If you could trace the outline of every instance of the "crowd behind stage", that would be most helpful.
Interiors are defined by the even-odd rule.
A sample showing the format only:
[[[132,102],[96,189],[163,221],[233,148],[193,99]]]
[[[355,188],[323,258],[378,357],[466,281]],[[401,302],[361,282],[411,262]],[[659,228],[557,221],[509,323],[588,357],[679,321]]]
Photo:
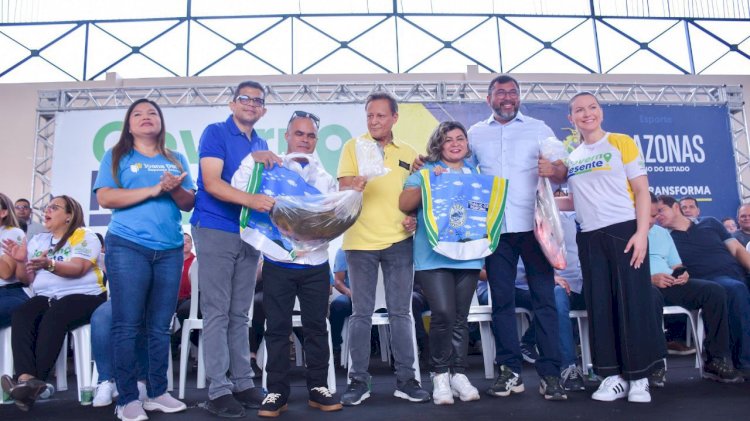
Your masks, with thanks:
[[[524,394],[523,361],[535,365],[540,383],[531,385],[545,401],[566,401],[570,393],[584,393],[586,381],[599,383],[592,400],[651,403],[653,390],[666,385],[665,355],[699,353],[702,379],[737,384],[750,378],[750,252],[750,204],[741,204],[735,216],[701,214],[700,202],[692,197],[655,196],[649,189],[646,166],[638,145],[629,135],[605,131],[603,111],[595,95],[582,91],[569,100],[568,117],[579,138],[563,156],[549,156],[536,140],[555,136],[544,122],[520,113],[521,89],[512,75],[498,75],[487,85],[488,116],[467,129],[457,121],[442,121],[427,141],[426,151],[417,151],[392,133],[399,118],[397,101],[387,92],[372,92],[364,105],[367,132],[343,144],[337,175],[327,173],[315,154],[321,120],[307,109],[293,112],[287,125],[285,154],[275,155],[253,127],[265,114],[266,89],[254,80],[236,86],[227,119],[207,126],[199,143],[199,173],[191,174],[185,156],[165,147],[165,124],[159,104],[140,98],[128,108],[119,140],[104,156],[92,191],[100,205],[113,211],[105,237],[85,227],[83,210],[77,199],[59,192],[35,215],[29,200],[0,195],[0,333],[11,342],[13,366],[2,366],[3,402],[13,401],[21,412],[54,394],[53,370],[67,333],[87,325],[98,379],[90,396],[80,392],[80,402],[98,407],[116,404],[115,415],[121,420],[146,420],[150,411],[183,412],[187,405],[167,392],[170,355],[192,356],[205,371],[208,387],[204,409],[219,417],[240,418],[252,409],[262,417],[277,417],[291,405],[289,376],[292,347],[303,348],[309,407],[325,412],[364,404],[371,394],[369,358],[383,352],[394,370],[394,398],[443,405]],[[467,376],[467,355],[482,352],[481,340],[494,342],[494,380],[485,385]],[[704,328],[690,346],[685,337],[691,323],[683,317],[664,317],[665,307],[679,306],[701,316]],[[325,203],[355,203],[353,218],[314,210],[313,196]],[[490,310],[491,329],[481,332],[468,318],[477,305]],[[348,369],[348,383],[339,394],[330,374],[339,361]],[[290,227],[268,222],[282,205],[291,210]],[[302,215],[312,214],[327,223],[301,234]],[[585,315],[589,338],[579,338],[570,318]],[[328,241],[343,231],[343,246],[329,263]],[[519,308],[533,315],[525,332],[516,331]],[[182,231],[181,211],[192,212],[190,233]],[[373,320],[388,318],[388,329],[373,329]],[[540,199],[546,185],[555,195],[548,202]],[[422,372],[430,374],[432,390],[425,390]],[[308,197],[295,207],[285,196]],[[578,356],[577,340],[591,345]],[[264,373],[266,388],[256,383]],[[292,326],[297,313],[302,326]]]

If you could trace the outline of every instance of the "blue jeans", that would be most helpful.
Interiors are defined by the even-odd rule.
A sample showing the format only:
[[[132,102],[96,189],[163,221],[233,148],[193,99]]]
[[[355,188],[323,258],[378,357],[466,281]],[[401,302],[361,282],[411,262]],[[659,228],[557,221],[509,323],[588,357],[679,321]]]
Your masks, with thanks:
[[[119,394],[118,405],[125,405],[138,399],[137,380],[137,337],[145,324],[148,347],[148,360],[147,391],[149,397],[158,397],[165,393],[167,388],[167,375],[170,341],[170,325],[176,306],[183,262],[182,247],[168,250],[153,250],[109,233],[106,237],[106,266],[108,270],[112,308],[112,319],[114,343],[115,377]]]
[[[561,369],[564,369],[576,363],[576,358],[575,343],[572,322],[569,317],[569,313],[572,307],[577,310],[585,308],[583,296],[572,292],[569,297],[564,288],[556,284],[554,292],[559,324],[559,341]],[[524,308],[531,311],[531,299],[529,291],[516,288],[516,306]],[[530,328],[523,335],[521,342],[525,344],[536,345],[534,329]]]
[[[750,292],[744,282],[727,276],[721,276],[715,278],[707,279],[723,286],[727,294],[727,306],[729,322],[730,346],[733,362],[737,368],[746,369],[750,369]]]
[[[330,306],[329,321],[330,319],[332,345],[333,349],[340,351],[342,343],[342,333],[344,320],[352,314],[352,307],[351,298],[345,295],[340,295],[331,302]]]
[[[92,355],[97,368],[99,382],[108,381],[115,378],[112,366],[112,361],[114,357],[112,327],[112,306],[111,301],[106,301],[95,310],[91,317],[91,337]],[[138,373],[138,379],[143,380],[147,379],[148,356],[145,332],[141,330],[136,339],[136,353]]]
[[[493,332],[495,336],[496,352],[495,360],[498,366],[505,365],[518,374],[522,371],[522,360],[516,325],[514,288],[519,256],[523,261],[527,274],[534,317],[533,324],[540,356],[535,365],[539,376],[560,376],[559,333],[559,324],[555,303],[553,270],[543,253],[533,233],[534,232],[506,233],[501,235],[499,244],[494,253],[487,257],[485,261],[492,303]]]
[[[11,320],[14,310],[27,301],[29,297],[26,293],[23,288],[14,284],[9,286],[0,287],[0,329],[11,325]]]

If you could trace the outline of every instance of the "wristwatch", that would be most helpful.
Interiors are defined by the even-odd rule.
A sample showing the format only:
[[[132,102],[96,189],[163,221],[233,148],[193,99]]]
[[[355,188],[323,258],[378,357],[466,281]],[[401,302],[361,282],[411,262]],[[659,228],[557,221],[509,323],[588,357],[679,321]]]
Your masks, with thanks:
[[[56,268],[56,260],[52,259],[50,259],[47,267],[46,270],[51,273],[54,273]]]

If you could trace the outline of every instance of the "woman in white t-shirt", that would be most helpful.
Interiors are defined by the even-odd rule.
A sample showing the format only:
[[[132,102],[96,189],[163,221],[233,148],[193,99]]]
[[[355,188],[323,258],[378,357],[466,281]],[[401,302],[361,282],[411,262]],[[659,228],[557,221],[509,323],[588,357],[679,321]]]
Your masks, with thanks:
[[[15,275],[16,263],[14,259],[8,255],[0,248],[0,329],[9,326],[11,322],[11,316],[14,310],[28,300],[28,296],[23,288],[26,285],[18,281]],[[6,194],[0,193],[0,245],[6,242],[20,244],[25,236],[19,225],[18,221],[14,213],[13,203]]]
[[[16,261],[16,276],[21,282],[30,283],[36,295],[15,311],[12,317],[12,347],[17,381],[6,375],[2,376],[2,388],[10,395],[21,410],[28,411],[38,396],[46,387],[46,381],[59,354],[64,338],[68,331],[88,323],[92,312],[107,299],[101,271],[96,264],[101,247],[94,233],[84,228],[83,212],[79,203],[70,197],[65,195],[54,197],[45,208],[44,224],[48,232],[35,235],[28,243],[4,242],[4,251]]]
[[[666,351],[663,333],[655,315],[657,311],[651,298],[651,287],[648,257],[648,235],[650,215],[650,199],[645,162],[635,141],[627,135],[607,132],[601,127],[603,112],[598,100],[591,93],[583,92],[574,96],[569,102],[570,118],[581,137],[581,144],[573,151],[565,162],[572,201],[581,230],[577,236],[584,285],[583,290],[588,310],[592,336],[591,340],[594,370],[598,375],[606,377],[591,398],[602,401],[611,401],[627,397],[629,402],[651,402],[647,377],[659,368]],[[562,210],[571,210],[569,199],[562,199]]]

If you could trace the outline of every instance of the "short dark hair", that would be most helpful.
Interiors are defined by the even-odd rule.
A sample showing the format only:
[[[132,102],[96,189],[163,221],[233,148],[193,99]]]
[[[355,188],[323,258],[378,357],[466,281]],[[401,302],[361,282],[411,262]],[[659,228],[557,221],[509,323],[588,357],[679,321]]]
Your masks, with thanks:
[[[734,218],[732,217],[727,216],[727,217],[722,218],[721,221],[722,223],[728,221],[732,220],[730,221],[736,222]]]
[[[266,94],[264,86],[258,82],[250,80],[240,82],[236,88],[233,96],[233,100],[236,100],[238,95],[240,95],[240,91],[244,88],[253,88],[258,90],[263,93],[263,97],[264,99]]]
[[[370,102],[377,100],[386,100],[389,102],[389,106],[392,114],[398,113],[398,102],[394,96],[387,92],[379,91],[381,92],[374,92],[368,95],[367,100],[366,98],[365,108],[367,108]]]
[[[653,204],[654,204],[658,202],[658,198],[657,197],[653,192],[649,191],[651,202]]]
[[[460,130],[467,139],[468,140],[467,132],[464,126],[458,121],[446,121],[439,124],[435,129],[428,140],[426,150],[428,155],[426,159],[429,162],[438,162],[442,157],[442,147],[446,142],[445,138],[447,133],[456,129]],[[467,154],[464,158],[471,157],[471,149],[467,146]]]
[[[688,200],[692,200],[697,208],[700,208],[697,199],[691,196],[686,196],[679,199],[680,204],[683,201]]]
[[[23,198],[19,198],[13,203],[16,204],[20,202],[25,202],[25,203],[30,205],[30,201],[27,199]]]
[[[679,207],[679,202],[673,196],[663,195],[659,195],[658,197],[658,201],[663,203],[665,205],[671,207],[675,204],[678,204],[678,209]]]
[[[496,83],[502,84],[510,82],[515,83],[516,89],[521,90],[518,81],[514,78],[508,75],[502,74],[504,75],[499,75],[492,79],[493,80],[489,83],[488,90],[488,95],[492,95],[493,88]]]

